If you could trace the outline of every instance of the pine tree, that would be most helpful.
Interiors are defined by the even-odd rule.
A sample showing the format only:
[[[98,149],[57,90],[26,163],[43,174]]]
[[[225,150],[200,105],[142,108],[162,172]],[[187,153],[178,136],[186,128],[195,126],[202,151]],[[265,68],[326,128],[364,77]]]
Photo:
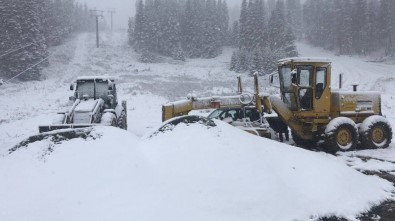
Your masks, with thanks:
[[[394,21],[392,13],[392,9],[394,8],[394,2],[391,0],[381,0],[380,2],[379,17],[379,26],[380,30],[379,31],[380,39],[382,43],[382,47],[385,48],[385,53],[386,55],[390,55],[394,50],[393,44],[394,32]]]
[[[353,2],[352,13],[351,29],[353,37],[352,48],[353,46],[353,51],[358,54],[365,54],[366,50],[367,34],[366,30],[367,20],[367,1],[365,0],[360,0]]]
[[[240,39],[239,36],[240,32],[239,23],[238,21],[235,21],[233,24],[231,35],[231,46],[238,46],[239,44]]]
[[[218,17],[220,32],[219,41],[221,46],[228,45],[230,40],[229,37],[229,14],[227,5],[226,1],[224,1],[218,0],[217,6],[218,8]]]
[[[242,50],[246,48],[247,48],[248,40],[248,30],[247,25],[248,20],[247,1],[245,0],[243,0],[241,8],[240,19],[239,21],[240,25],[240,37],[239,35],[240,40],[239,49]]]
[[[278,0],[280,1],[277,1],[275,10],[273,11],[269,20],[269,45],[272,51],[274,51],[280,49],[285,43],[285,39],[284,39],[286,32],[287,26],[285,20],[284,3],[282,0]]]
[[[139,0],[137,3],[135,21],[135,26],[134,30],[135,34],[136,48],[137,51],[143,50],[147,50],[147,44],[146,39],[147,35],[146,31],[147,27],[146,26],[147,24],[146,17],[144,9],[144,5],[143,0]]]
[[[258,48],[261,50],[266,46],[267,42],[267,34],[265,16],[265,10],[264,1],[262,0],[257,0],[256,4],[255,5],[254,12],[255,22],[253,36],[254,34],[254,43],[253,48]]]
[[[366,53],[370,53],[376,49],[379,48],[379,44],[376,39],[379,39],[379,29],[377,12],[378,10],[378,5],[376,2],[370,1],[368,5],[367,16],[366,18],[367,20],[365,29],[367,34],[366,43]]]
[[[237,54],[238,53],[234,52],[232,54],[230,66],[230,70],[232,71],[236,71],[238,57],[237,59]]]
[[[303,35],[302,29],[303,31],[302,18],[302,5],[300,1],[301,0],[288,0],[286,1],[287,19],[289,21],[287,21],[292,31],[295,35],[297,39],[302,39],[302,33]]]
[[[135,41],[135,35],[134,37],[135,31],[134,33],[135,24],[134,19],[132,16],[130,19],[129,17],[128,26],[128,41],[129,45],[133,45]]]
[[[337,41],[336,45],[338,45],[339,49],[338,49],[340,54],[346,54],[350,55],[352,52],[352,39],[353,37],[351,31],[351,26],[352,18],[350,14],[348,11],[351,6],[350,2],[347,0],[340,0],[335,2],[335,11],[336,22],[337,36]]]
[[[257,73],[261,74],[263,71],[263,59],[262,61],[263,56],[260,49],[257,48],[253,50],[251,61],[249,65],[249,68],[250,74],[253,74],[257,72]]]

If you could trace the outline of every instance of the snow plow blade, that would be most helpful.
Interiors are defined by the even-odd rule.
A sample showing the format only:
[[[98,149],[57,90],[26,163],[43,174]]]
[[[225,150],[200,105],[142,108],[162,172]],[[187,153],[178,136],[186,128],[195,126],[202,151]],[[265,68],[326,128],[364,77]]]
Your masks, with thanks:
[[[68,129],[72,129],[85,128],[95,126],[94,124],[58,124],[60,125],[55,125],[39,126],[39,133],[43,133],[57,130]]]

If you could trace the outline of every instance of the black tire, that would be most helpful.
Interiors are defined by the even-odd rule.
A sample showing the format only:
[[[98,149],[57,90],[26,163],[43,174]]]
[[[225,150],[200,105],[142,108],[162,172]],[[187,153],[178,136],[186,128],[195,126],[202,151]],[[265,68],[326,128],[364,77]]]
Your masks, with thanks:
[[[376,149],[381,148],[387,148],[391,142],[393,133],[390,125],[388,121],[384,117],[376,115],[377,116],[371,116],[364,120],[360,127],[361,147],[364,148]]]
[[[117,126],[117,120],[115,114],[109,112],[102,114],[101,122],[100,124],[104,126],[115,126],[113,127]]]
[[[311,148],[315,146],[316,142],[316,140],[306,140],[302,138],[301,138],[293,131],[291,131],[292,138],[296,145],[296,146],[304,148]]]
[[[127,123],[126,114],[123,110],[121,114],[118,118],[117,121],[117,127],[121,129],[127,130]]]
[[[329,152],[334,153],[338,151],[344,151],[355,150],[358,143],[358,131],[355,123],[351,119],[344,117],[339,117],[334,119],[327,125],[327,129],[325,131],[325,143],[326,147]]]

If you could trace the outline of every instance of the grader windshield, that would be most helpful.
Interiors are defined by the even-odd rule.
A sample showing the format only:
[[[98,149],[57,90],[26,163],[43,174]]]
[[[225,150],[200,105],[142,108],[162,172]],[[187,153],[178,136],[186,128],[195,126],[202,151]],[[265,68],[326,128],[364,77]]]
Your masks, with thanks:
[[[297,110],[297,105],[294,92],[293,93],[292,80],[292,69],[290,65],[284,65],[279,67],[279,71],[280,87],[283,100],[286,105],[292,110]]]

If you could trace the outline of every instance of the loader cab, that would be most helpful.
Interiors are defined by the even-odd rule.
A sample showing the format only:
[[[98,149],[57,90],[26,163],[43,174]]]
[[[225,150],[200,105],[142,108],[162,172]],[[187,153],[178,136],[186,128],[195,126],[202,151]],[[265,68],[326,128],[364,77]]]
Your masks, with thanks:
[[[281,94],[283,102],[285,103],[292,112],[302,113],[305,115],[320,116],[329,115],[330,109],[330,78],[331,64],[329,60],[325,59],[301,58],[288,58],[288,59],[279,60],[278,67]]]
[[[75,95],[74,93],[75,98],[83,100],[86,99],[103,99],[107,109],[114,109],[117,104],[117,96],[116,87],[113,79],[106,77],[81,77],[76,80]]]

